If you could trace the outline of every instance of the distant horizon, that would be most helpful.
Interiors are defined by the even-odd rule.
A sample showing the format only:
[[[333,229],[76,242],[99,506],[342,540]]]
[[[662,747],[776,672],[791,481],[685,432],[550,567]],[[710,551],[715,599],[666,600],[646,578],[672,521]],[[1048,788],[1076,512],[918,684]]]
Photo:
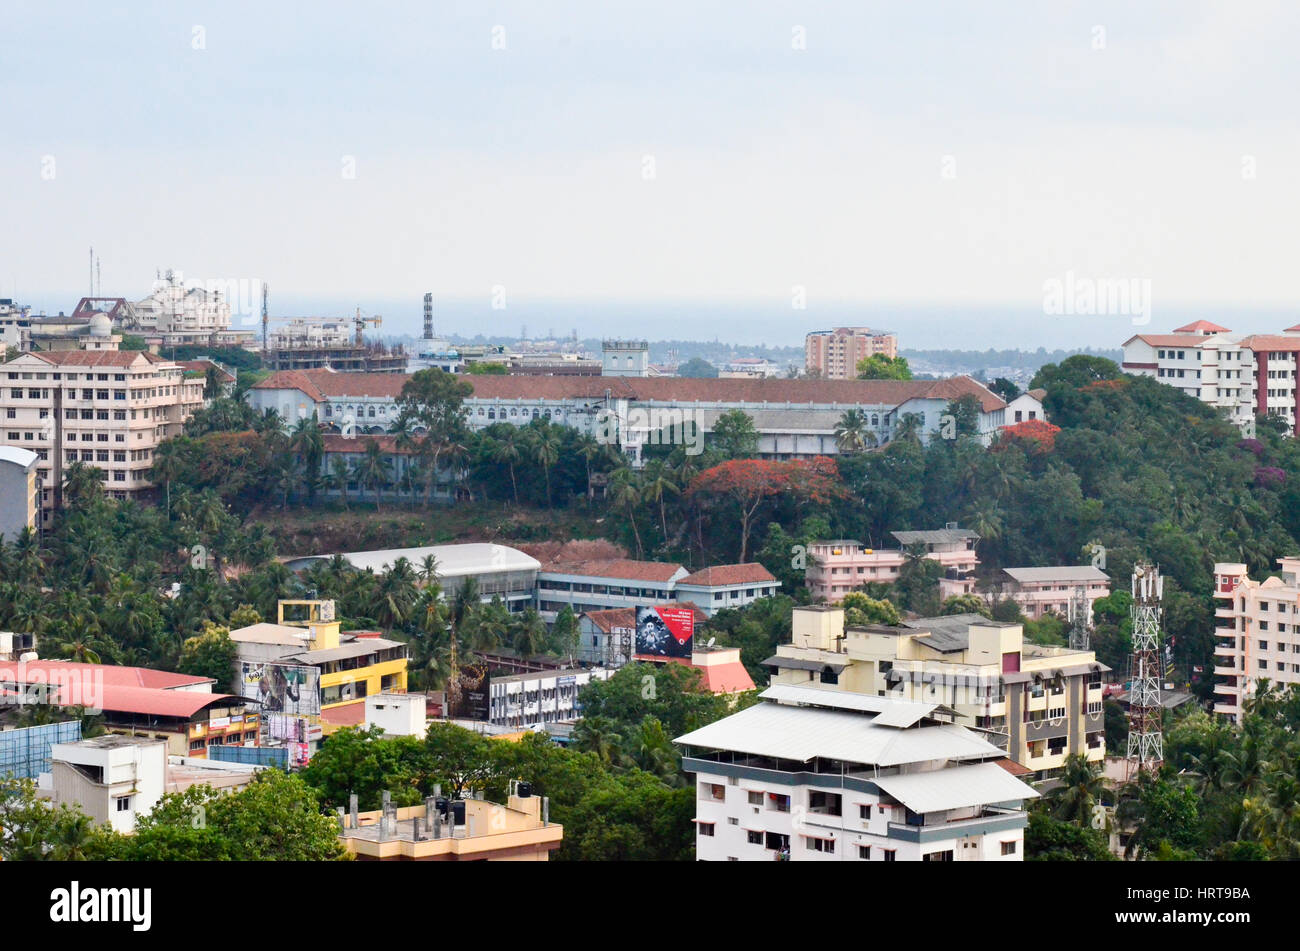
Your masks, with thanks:
[[[529,339],[566,338],[576,329],[580,339],[625,336],[665,341],[719,342],[743,346],[802,347],[806,333],[838,326],[866,326],[898,335],[900,350],[958,350],[1116,349],[1136,333],[1166,332],[1197,319],[1208,319],[1239,332],[1274,332],[1297,323],[1297,307],[1163,304],[1156,301],[1147,324],[1125,315],[1055,316],[1044,314],[1040,303],[899,303],[809,299],[804,309],[794,309],[788,300],[733,298],[506,297],[505,307],[494,307],[487,295],[480,298],[456,297],[434,298],[434,334],[519,338],[526,327]],[[364,314],[384,317],[377,336],[421,336],[423,322],[422,295],[395,297],[277,295],[272,284],[268,305],[272,318],[305,317],[340,319],[351,317],[359,304]],[[0,295],[32,308],[32,315],[70,313],[86,290],[25,295],[6,289]],[[260,329],[260,291],[242,304],[232,301],[232,324],[238,329]],[[137,289],[104,288],[98,296],[140,300],[152,290],[146,283]]]

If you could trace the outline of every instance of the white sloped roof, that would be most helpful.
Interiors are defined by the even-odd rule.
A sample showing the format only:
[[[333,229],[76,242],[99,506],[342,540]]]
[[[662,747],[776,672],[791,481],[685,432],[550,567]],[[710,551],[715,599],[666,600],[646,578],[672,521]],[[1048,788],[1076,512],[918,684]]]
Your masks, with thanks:
[[[30,467],[38,458],[37,454],[29,450],[13,446],[0,446],[0,462],[10,462],[25,469]]]
[[[903,728],[881,724],[873,714],[769,702],[763,702],[676,739],[679,744],[805,762],[820,757],[863,765],[892,766],[948,759],[977,759],[1004,755],[1001,751],[961,725],[944,724]]]
[[[995,763],[989,762],[933,771],[876,777],[871,781],[915,813],[927,813],[952,809],[1016,801],[1039,797],[1039,793]]]
[[[1092,581],[1105,582],[1110,580],[1108,575],[1092,565],[1080,565],[1082,566],[1028,567],[1004,568],[1004,572],[1018,582],[1069,581]]]
[[[776,683],[760,694],[761,698],[779,702],[878,714],[874,723],[880,725],[904,727],[913,725],[936,711],[952,713],[936,704],[814,687]],[[817,663],[817,669],[824,665]]]

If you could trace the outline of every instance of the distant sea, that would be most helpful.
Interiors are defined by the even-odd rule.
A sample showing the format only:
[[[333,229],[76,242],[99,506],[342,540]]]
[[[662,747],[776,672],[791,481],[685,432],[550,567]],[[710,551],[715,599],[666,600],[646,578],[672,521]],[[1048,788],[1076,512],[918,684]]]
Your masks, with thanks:
[[[1179,305],[1162,308],[1157,301],[1148,323],[1136,325],[1128,316],[1050,316],[1043,313],[1041,301],[1004,304],[932,305],[808,301],[806,309],[794,310],[788,300],[612,299],[572,299],[506,298],[504,308],[494,308],[490,299],[434,298],[434,324],[437,335],[501,337],[507,339],[565,337],[576,331],[579,338],[632,337],[658,341],[714,341],[749,346],[801,347],[807,331],[850,325],[897,332],[901,347],[910,350],[962,349],[967,350],[1116,348],[1137,332],[1165,332],[1198,319],[1206,319],[1238,332],[1276,332],[1300,322],[1300,309]],[[269,305],[272,316],[348,317],[360,306],[365,314],[382,314],[381,337],[422,334],[422,295],[396,298],[327,298],[279,293],[273,288]],[[250,327],[259,326],[260,295],[235,322]],[[79,294],[51,295],[44,300],[62,301],[46,313],[73,307]]]
[[[801,346],[807,331],[857,324],[898,333],[901,348],[916,350],[963,349],[1117,348],[1133,334],[1164,332],[1201,318],[1240,332],[1276,332],[1300,322],[1300,311],[1284,309],[1172,308],[1153,311],[1149,324],[1135,325],[1129,316],[1046,316],[1039,305],[894,306],[841,303],[809,304],[806,310],[792,310],[787,303],[666,300],[507,300],[505,309],[493,309],[487,300],[434,300],[434,325],[436,334],[519,338],[522,330],[530,340],[567,336],[576,330],[578,337],[633,337],[651,340],[717,341],[744,345]],[[272,313],[300,316],[343,316],[353,313],[359,302],[365,312],[383,314],[382,334],[422,334],[422,301],[418,299],[348,301],[285,297],[272,300]]]

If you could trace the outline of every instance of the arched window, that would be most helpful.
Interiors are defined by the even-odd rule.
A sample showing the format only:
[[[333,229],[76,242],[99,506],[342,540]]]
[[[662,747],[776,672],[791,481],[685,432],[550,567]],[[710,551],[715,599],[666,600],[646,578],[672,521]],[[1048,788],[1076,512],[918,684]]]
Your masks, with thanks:
[[[878,414],[873,414],[871,418],[871,426],[879,426],[879,418]]]
[[[495,408],[490,408],[488,411],[488,418],[495,420],[496,418],[496,412]]]

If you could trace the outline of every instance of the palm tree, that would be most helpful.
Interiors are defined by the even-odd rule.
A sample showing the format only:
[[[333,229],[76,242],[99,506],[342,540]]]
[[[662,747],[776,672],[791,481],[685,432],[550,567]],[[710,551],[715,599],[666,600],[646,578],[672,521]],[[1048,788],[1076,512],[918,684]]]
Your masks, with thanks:
[[[374,490],[375,496],[376,511],[380,511],[380,490],[387,483],[389,474],[389,463],[377,441],[371,438],[367,443],[363,456],[356,464],[355,473],[360,484],[364,486],[368,485]]]
[[[621,757],[622,736],[617,732],[615,723],[611,718],[603,716],[588,716],[579,720],[572,732],[572,747],[581,752],[589,752],[594,754],[603,765],[616,765]]]
[[[307,485],[309,502],[314,500],[316,480],[319,475],[324,454],[324,445],[317,413],[313,412],[310,419],[301,417],[290,434],[290,447],[296,453],[304,475],[304,479]]]
[[[522,457],[519,434],[517,428],[508,424],[508,428],[503,428],[500,434],[493,437],[489,447],[490,456],[494,462],[508,464],[510,474],[515,505],[519,504],[519,498],[516,478],[515,465]]]
[[[528,448],[535,462],[542,467],[545,477],[547,508],[551,507],[551,483],[550,478],[551,470],[558,460],[561,443],[558,427],[553,426],[548,422],[544,422],[539,425],[529,427],[528,438]]]
[[[642,500],[642,490],[640,477],[627,466],[623,466],[611,474],[609,488],[612,505],[625,507],[633,530],[639,559],[644,557],[644,552],[636,521],[635,510]]]
[[[661,525],[665,546],[669,539],[666,523],[666,496],[671,495],[679,495],[681,490],[673,477],[673,471],[664,459],[654,459],[647,465],[644,475],[644,497],[646,501],[658,504],[661,516]]]
[[[165,487],[167,520],[171,519],[171,483],[184,472],[183,446],[177,438],[163,440],[154,452],[151,474],[152,479],[164,481]]]
[[[1089,761],[1084,754],[1070,754],[1065,760],[1059,780],[1060,785],[1052,789],[1047,798],[1048,803],[1055,818],[1085,827],[1091,824],[1095,805],[1103,799],[1109,789],[1098,765]]]
[[[529,607],[513,620],[511,634],[512,648],[526,658],[541,653],[546,644],[547,634],[546,625],[535,608]]]
[[[924,422],[924,415],[916,413],[904,413],[899,419],[894,438],[898,440],[908,439],[919,441],[920,435]]]
[[[847,453],[860,452],[877,444],[876,433],[871,429],[867,416],[862,410],[855,408],[846,411],[835,426],[834,435],[840,450]]]
[[[339,491],[345,510],[348,508],[348,486],[351,480],[351,475],[346,458],[341,455],[334,455],[331,460],[326,482],[330,488]]]

